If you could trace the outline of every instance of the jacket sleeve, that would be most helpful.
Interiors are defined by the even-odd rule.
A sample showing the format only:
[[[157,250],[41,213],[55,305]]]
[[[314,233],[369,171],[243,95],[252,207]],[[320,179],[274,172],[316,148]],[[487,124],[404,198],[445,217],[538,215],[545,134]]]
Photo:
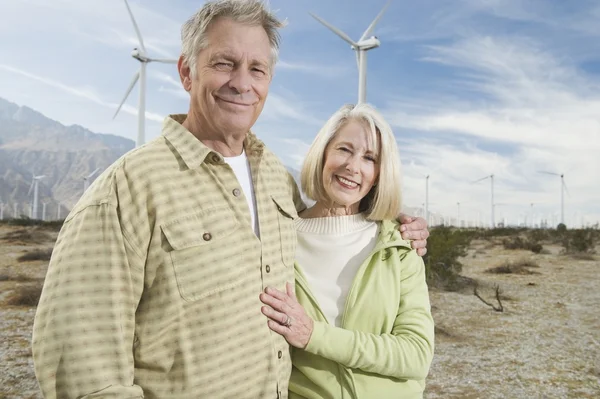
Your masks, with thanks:
[[[425,270],[423,261],[413,250],[408,252],[402,261],[401,300],[391,333],[387,333],[379,335],[344,329],[322,322],[315,321],[313,333],[305,350],[309,352],[336,362],[347,367],[394,378],[422,380],[426,378],[433,357],[434,341],[434,325],[430,310],[429,294],[425,279]]]
[[[77,207],[62,228],[53,252],[34,322],[32,344],[35,373],[44,396],[49,399],[90,398],[144,398],[141,387],[134,385],[133,345],[134,341],[135,313],[143,289],[144,259],[142,253],[130,244],[129,235],[122,227],[117,206],[109,200]]]

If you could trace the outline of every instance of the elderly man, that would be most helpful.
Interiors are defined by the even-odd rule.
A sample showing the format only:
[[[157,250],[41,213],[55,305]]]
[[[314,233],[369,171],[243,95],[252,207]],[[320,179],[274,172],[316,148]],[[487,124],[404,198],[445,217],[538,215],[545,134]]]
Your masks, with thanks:
[[[280,23],[258,0],[221,0],[209,2],[182,27],[182,55],[178,64],[182,84],[190,96],[189,114],[166,117],[161,137],[123,156],[101,175],[67,217],[56,244],[34,324],[33,353],[36,374],[45,398],[286,398],[291,367],[288,344],[282,337],[269,331],[258,294],[267,286],[284,287],[286,281],[294,281],[293,266],[296,245],[293,219],[303,207],[295,184],[280,161],[249,131],[261,112],[266,99],[277,55]],[[414,233],[427,236],[423,220],[413,222]]]

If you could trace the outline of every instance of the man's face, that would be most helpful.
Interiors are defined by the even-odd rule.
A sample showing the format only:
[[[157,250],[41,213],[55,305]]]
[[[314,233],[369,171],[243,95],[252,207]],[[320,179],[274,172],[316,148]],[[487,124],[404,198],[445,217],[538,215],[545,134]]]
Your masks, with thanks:
[[[261,26],[253,26],[237,23],[227,18],[217,18],[209,27],[207,32],[208,46],[198,54],[196,66],[196,75],[192,77],[189,69],[182,69],[182,80],[185,88],[191,95],[191,107],[190,112],[198,121],[202,129],[225,135],[245,134],[253,125],[262,111],[268,92],[272,75],[271,64],[271,48],[267,34]]]

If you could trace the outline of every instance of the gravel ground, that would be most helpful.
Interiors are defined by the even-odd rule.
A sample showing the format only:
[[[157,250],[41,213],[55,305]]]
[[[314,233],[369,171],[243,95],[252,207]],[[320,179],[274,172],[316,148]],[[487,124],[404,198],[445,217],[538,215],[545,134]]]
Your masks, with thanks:
[[[469,256],[464,260],[463,274],[481,282],[480,294],[490,302],[494,302],[493,284],[500,284],[505,312],[496,312],[475,297],[472,292],[458,293],[431,291],[431,299],[437,328],[435,357],[428,381],[426,398],[490,398],[600,398],[600,321],[598,307],[600,303],[600,262],[575,260],[567,256],[559,256],[559,247],[550,247],[552,254],[536,255],[526,251],[506,251],[500,246],[485,249],[485,242],[474,242]],[[529,269],[536,274],[522,275],[485,273],[486,269],[501,264],[505,260],[534,259],[541,267]]]
[[[473,242],[468,258],[463,259],[463,274],[480,282],[480,294],[490,302],[494,299],[493,284],[500,284],[505,312],[495,312],[468,291],[462,293],[430,291],[436,327],[436,351],[426,390],[426,399],[461,399],[600,398],[600,311],[600,260],[584,261],[558,255],[559,247],[549,247],[551,254],[535,255],[525,251],[506,251],[500,246],[490,247],[489,243]],[[31,307],[5,306],[5,299],[21,285],[32,284],[45,275],[47,262],[39,261],[20,263],[15,259],[26,250],[51,247],[57,232],[34,234],[35,242],[9,242],[1,238],[16,228],[0,225],[0,276],[10,276],[10,280],[0,279],[0,398],[41,398],[33,371],[30,345],[34,311]],[[487,269],[508,260],[524,259],[534,259],[541,267],[529,269],[539,274],[518,275],[484,273]],[[34,281],[11,281],[17,275],[26,276]]]

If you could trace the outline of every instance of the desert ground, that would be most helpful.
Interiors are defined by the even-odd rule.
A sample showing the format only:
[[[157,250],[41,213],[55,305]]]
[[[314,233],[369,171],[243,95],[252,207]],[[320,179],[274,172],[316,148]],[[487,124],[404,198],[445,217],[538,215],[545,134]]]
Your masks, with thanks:
[[[560,254],[560,246],[544,245],[544,255],[522,250],[504,250],[500,240],[473,240],[466,256],[461,259],[463,265],[462,275],[478,282],[480,296],[495,307],[499,306],[495,296],[495,284],[500,287],[500,298],[504,311],[499,313],[473,295],[472,286],[456,292],[431,290],[431,301],[436,327],[436,344],[434,361],[427,381],[426,398],[488,399],[499,398],[600,398],[600,256],[589,256],[583,259]],[[23,227],[0,224],[0,383],[0,398],[41,398],[33,371],[31,351],[31,333],[37,296],[46,272],[49,252],[57,236],[56,229],[34,226]],[[532,265],[510,273],[495,274],[486,271],[507,261],[517,264],[525,259]],[[23,255],[34,260],[18,260]]]

